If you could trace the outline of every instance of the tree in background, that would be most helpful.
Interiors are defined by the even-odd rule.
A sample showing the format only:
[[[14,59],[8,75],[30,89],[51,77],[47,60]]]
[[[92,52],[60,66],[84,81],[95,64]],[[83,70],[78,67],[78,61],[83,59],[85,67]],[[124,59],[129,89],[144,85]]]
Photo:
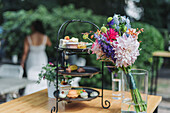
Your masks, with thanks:
[[[31,0],[33,1],[29,0],[0,0],[0,4],[1,4],[2,4],[2,8],[1,5],[0,6],[0,10],[1,8],[2,13],[8,11],[17,11],[22,9],[25,10],[29,10],[33,9],[31,10],[37,9],[39,5],[43,5],[50,11],[55,7],[57,6],[57,1],[55,0]],[[1,14],[0,16],[1,19],[0,20],[0,25],[3,21],[2,20],[3,20],[2,16]]]
[[[63,23],[67,20],[75,19],[79,19],[93,22],[98,25],[101,26],[105,18],[106,17],[94,15],[91,10],[86,10],[83,8],[76,10],[73,5],[62,7],[53,8],[52,11],[48,11],[46,7],[41,5],[35,10],[27,10],[29,11],[24,10],[14,11],[10,11],[6,12],[3,14],[4,22],[2,25],[4,31],[2,35],[1,35],[7,42],[7,46],[4,48],[8,57],[10,58],[13,53],[17,54],[21,57],[22,52],[21,49],[23,46],[23,41],[26,36],[31,33],[30,29],[30,25],[33,20],[39,19],[43,22],[46,32],[46,33],[51,39],[53,43],[53,46],[55,46],[56,42],[57,33],[60,26]],[[83,26],[79,24],[74,24],[74,23],[70,25],[69,25],[67,29],[67,35],[69,35],[80,38],[82,32],[86,32],[92,29],[93,28],[91,25],[85,24]],[[47,48],[48,54],[49,56],[54,57],[55,57],[54,50],[54,48]]]
[[[57,34],[58,30],[62,23],[66,21],[67,20],[75,19],[79,19],[93,22],[101,28],[102,24],[106,22],[107,17],[93,14],[91,10],[86,10],[88,9],[81,8],[77,10],[74,6],[75,5],[69,5],[67,6],[54,8],[50,11],[44,6],[40,5],[37,9],[33,10],[29,10],[9,11],[4,13],[3,15],[4,19],[4,24],[3,22],[2,26],[4,30],[3,34],[0,37],[1,37],[6,40],[7,44],[4,49],[6,50],[7,56],[5,56],[11,58],[12,54],[17,54],[21,57],[23,45],[23,41],[25,37],[26,36],[31,33],[30,28],[30,26],[31,22],[37,19],[39,19],[43,22],[46,32],[46,34],[50,37],[51,41],[52,39],[53,47],[49,48],[47,48],[47,52],[51,62],[55,60],[56,53],[54,48],[56,43]],[[159,31],[154,27],[150,25],[143,23],[134,23],[133,26],[135,28],[140,28],[144,27],[146,31],[140,36],[140,40],[143,41],[142,45],[141,45],[143,49],[140,56],[135,64],[137,68],[141,68],[145,69],[150,70],[152,62],[151,56],[151,52],[155,51],[156,50],[163,50],[163,38]],[[78,37],[81,41],[82,39],[83,41],[81,32],[82,33],[89,31],[94,29],[94,27],[88,24],[77,23],[73,23],[68,26],[66,31],[66,35],[68,35],[71,37]],[[82,79],[81,84],[93,87],[101,87],[101,75],[97,75],[90,79]],[[87,61],[87,65],[89,66],[93,66],[101,68],[101,62],[95,60],[97,56],[93,55],[87,55],[85,57]],[[105,80],[106,84],[105,88],[111,88],[111,77],[106,68],[105,71]],[[59,37],[62,38],[64,37]]]

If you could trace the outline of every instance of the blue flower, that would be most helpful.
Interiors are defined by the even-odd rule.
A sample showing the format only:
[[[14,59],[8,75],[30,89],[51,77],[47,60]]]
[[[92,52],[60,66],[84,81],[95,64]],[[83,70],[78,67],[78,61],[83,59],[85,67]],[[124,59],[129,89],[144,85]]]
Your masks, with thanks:
[[[129,24],[124,25],[127,27],[127,30],[131,28],[131,25]]]
[[[120,27],[118,26],[116,26],[116,30],[119,31]]]
[[[100,38],[101,37],[96,34],[94,34],[94,38],[95,38],[99,40]]]

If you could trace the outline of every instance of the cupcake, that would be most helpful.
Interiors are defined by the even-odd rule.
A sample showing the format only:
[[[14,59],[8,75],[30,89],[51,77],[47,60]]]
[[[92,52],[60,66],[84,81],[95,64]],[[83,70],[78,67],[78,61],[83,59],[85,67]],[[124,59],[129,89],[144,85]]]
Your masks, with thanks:
[[[77,90],[69,90],[67,97],[72,98],[77,98],[79,96],[77,92]]]
[[[81,97],[85,99],[88,98],[88,93],[86,92],[82,92],[80,95]]]
[[[61,98],[65,98],[66,96],[66,94],[62,93],[60,93],[59,96]]]
[[[98,93],[94,91],[95,92],[93,92],[89,95],[92,97],[98,96]]]

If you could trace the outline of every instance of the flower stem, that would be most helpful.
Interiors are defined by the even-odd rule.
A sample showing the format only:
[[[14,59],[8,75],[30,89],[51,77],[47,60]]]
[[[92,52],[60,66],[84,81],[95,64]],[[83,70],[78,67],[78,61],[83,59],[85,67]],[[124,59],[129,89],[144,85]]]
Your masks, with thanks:
[[[93,43],[95,42],[91,40],[92,39],[86,38]]]

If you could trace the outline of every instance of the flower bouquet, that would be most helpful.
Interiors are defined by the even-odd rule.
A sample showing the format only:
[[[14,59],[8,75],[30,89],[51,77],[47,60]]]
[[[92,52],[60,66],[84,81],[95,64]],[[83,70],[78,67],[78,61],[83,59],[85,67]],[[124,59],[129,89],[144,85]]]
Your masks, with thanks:
[[[135,29],[131,28],[130,21],[128,17],[122,16],[116,14],[112,17],[107,18],[107,25],[102,25],[101,30],[97,30],[97,32],[95,32],[91,31],[87,33],[83,33],[83,38],[89,40],[93,42],[93,44],[91,48],[92,54],[96,54],[98,60],[110,61],[114,71],[118,71],[120,69],[125,73],[129,86],[131,92],[132,100],[137,106],[135,106],[135,110],[137,113],[141,112],[146,111],[147,107],[147,106],[142,99],[141,95],[136,87],[136,84],[134,79],[131,73],[131,67],[132,65],[140,54],[139,53],[139,46],[141,42],[142,41],[138,41],[138,36],[142,31],[143,33],[143,29]]]

